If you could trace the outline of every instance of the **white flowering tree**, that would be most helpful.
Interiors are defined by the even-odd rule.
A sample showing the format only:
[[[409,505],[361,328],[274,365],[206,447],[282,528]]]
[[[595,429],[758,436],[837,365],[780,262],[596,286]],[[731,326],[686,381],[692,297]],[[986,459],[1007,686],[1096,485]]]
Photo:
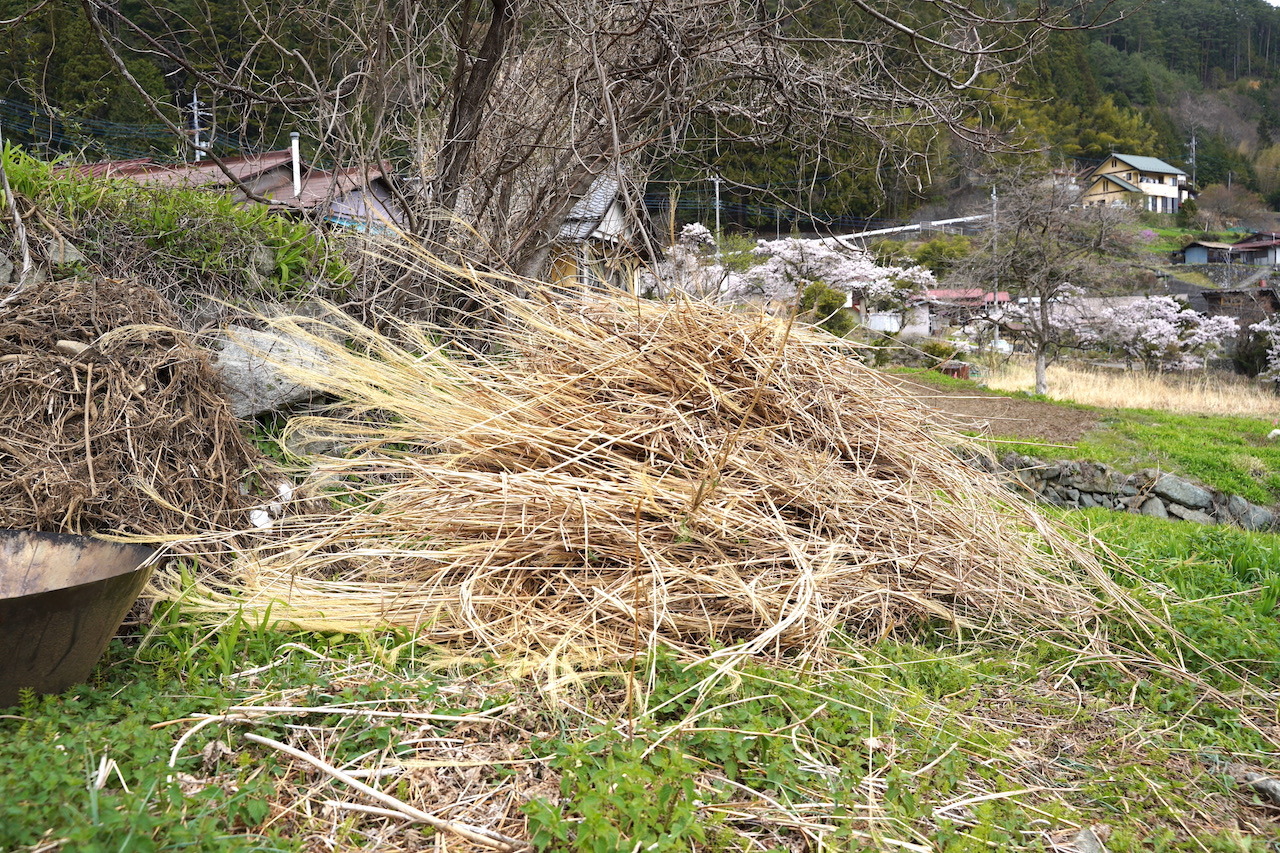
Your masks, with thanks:
[[[648,296],[660,296],[673,293],[685,293],[702,299],[721,300],[727,291],[737,289],[734,273],[719,262],[716,238],[709,228],[699,222],[685,225],[680,231],[674,244],[667,248],[664,258],[651,269],[641,273],[641,292]]]
[[[1263,370],[1258,376],[1267,379],[1276,380],[1280,379],[1280,319],[1272,316],[1262,321],[1251,325],[1249,330],[1262,339],[1266,352]]]
[[[1207,358],[1222,350],[1225,343],[1238,332],[1238,324],[1232,317],[1208,317],[1167,296],[1154,296],[1103,310],[1093,323],[1097,344],[1123,353],[1128,360],[1141,362],[1149,370],[1191,370],[1203,367]]]
[[[783,238],[771,241],[760,240],[753,252],[764,261],[731,280],[725,297],[734,301],[762,300],[775,305],[791,305],[811,284],[820,283],[847,294],[864,310],[890,310],[904,306],[912,296],[935,284],[933,273],[923,266],[882,266],[865,250],[821,240]]]

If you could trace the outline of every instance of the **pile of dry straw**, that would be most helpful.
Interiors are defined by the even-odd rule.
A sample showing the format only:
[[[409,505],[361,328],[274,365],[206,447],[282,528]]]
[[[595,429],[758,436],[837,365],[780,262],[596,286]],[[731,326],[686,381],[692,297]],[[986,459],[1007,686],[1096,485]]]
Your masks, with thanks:
[[[538,294],[506,303],[512,321],[487,356],[449,357],[426,331],[406,330],[402,347],[368,330],[345,325],[346,346],[305,318],[278,320],[276,327],[326,350],[327,367],[295,376],[343,401],[331,416],[300,419],[289,427],[295,435],[344,449],[308,461],[339,509],[283,521],[225,577],[165,593],[209,615],[243,610],[299,627],[343,630],[402,625],[454,647],[541,659],[616,660],[656,642],[701,652],[719,643],[754,652],[814,652],[843,626],[873,637],[925,618],[996,630],[1065,624],[1080,627],[1098,613],[1108,583],[1098,562],[994,481],[959,461],[948,448],[961,440],[867,366],[836,351],[833,339],[771,319],[686,301],[660,303],[602,297],[583,304]]]
[[[243,437],[208,358],[178,327],[178,316],[167,298],[137,282],[97,279],[48,281],[28,286],[0,310],[0,527],[62,532],[131,534],[146,543],[185,538],[211,527],[242,527],[256,498],[246,496],[260,462],[258,451]]]

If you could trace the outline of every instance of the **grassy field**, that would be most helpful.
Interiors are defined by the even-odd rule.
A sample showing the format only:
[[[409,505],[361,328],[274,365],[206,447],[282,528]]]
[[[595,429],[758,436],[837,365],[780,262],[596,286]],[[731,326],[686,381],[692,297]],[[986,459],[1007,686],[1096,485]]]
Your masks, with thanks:
[[[405,635],[323,636],[226,625],[212,633],[168,609],[147,633],[117,639],[94,683],[55,697],[29,697],[0,720],[0,848],[8,850],[474,850],[446,832],[439,848],[430,831],[342,806],[362,801],[341,784],[299,769],[245,735],[280,739],[299,732],[335,767],[387,773],[383,789],[404,798],[426,785],[463,820],[485,811],[468,805],[468,796],[518,797],[539,850],[1046,850],[1084,826],[1107,827],[1109,851],[1274,851],[1280,843],[1277,809],[1234,780],[1235,766],[1280,771],[1274,689],[1280,681],[1280,538],[1099,512],[1084,515],[1085,524],[1133,567],[1116,575],[1169,626],[1152,630],[1124,618],[1105,619],[1091,647],[1055,634],[974,642],[937,626],[866,643],[844,642],[834,663],[806,670],[754,661],[733,669],[663,655],[636,663],[634,672],[569,674],[553,691],[493,661],[458,661]]]
[[[1280,806],[1239,781],[1248,771],[1280,776],[1280,537],[1099,511],[1054,514],[1104,558],[1121,590],[1083,632],[1044,628],[1015,635],[941,621],[893,626],[869,640],[839,633],[824,656],[736,658],[727,647],[702,657],[661,649],[614,668],[528,672],[524,661],[485,656],[464,658],[405,633],[323,634],[252,625],[237,617],[210,626],[174,604],[114,641],[93,682],[59,696],[28,696],[0,717],[0,849],[22,851],[312,850],[461,851],[504,848],[464,838],[468,826],[490,827],[549,851],[1061,851],[1085,827],[1105,838],[1108,851],[1280,851]],[[1280,452],[1261,442],[1270,421],[1237,416],[1118,410],[1079,449],[1117,463],[1157,459],[1249,496],[1277,494]],[[352,782],[367,784],[395,802],[415,804],[457,824],[435,829],[357,791]],[[326,765],[306,764],[278,748],[287,740]]]
[[[1102,408],[1159,410],[1179,414],[1238,416],[1257,419],[1280,419],[1280,395],[1245,378],[1219,372],[1198,372],[1185,375],[1084,367],[1072,364],[1051,364],[1048,371],[1049,398]],[[990,369],[983,383],[991,389],[1006,392],[1031,392],[1034,388],[1034,368],[1028,361],[1012,360]]]
[[[1099,427],[1083,436],[1075,446],[1047,448],[1014,442],[1006,448],[1038,456],[1070,457],[1107,463],[1126,471],[1154,467],[1196,479],[1224,492],[1238,494],[1255,503],[1269,504],[1280,501],[1280,443],[1268,438],[1280,415],[1280,397],[1235,377],[1221,374],[1202,374],[1190,377],[1076,368],[1056,364],[1050,368],[1050,400],[1097,409]],[[993,371],[985,384],[992,389],[1018,392],[1029,386],[1029,373],[1017,364],[1009,369]]]

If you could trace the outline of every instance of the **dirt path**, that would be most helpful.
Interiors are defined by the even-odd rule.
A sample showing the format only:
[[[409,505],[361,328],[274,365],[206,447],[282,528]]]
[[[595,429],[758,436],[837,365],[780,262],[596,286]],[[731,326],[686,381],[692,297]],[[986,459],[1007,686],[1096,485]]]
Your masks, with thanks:
[[[1049,444],[1074,444],[1086,433],[1097,426],[1100,419],[1097,411],[1010,397],[974,388],[963,390],[931,386],[924,377],[889,376],[901,388],[942,413],[958,428],[968,431],[976,431],[986,436],[1012,438]]]

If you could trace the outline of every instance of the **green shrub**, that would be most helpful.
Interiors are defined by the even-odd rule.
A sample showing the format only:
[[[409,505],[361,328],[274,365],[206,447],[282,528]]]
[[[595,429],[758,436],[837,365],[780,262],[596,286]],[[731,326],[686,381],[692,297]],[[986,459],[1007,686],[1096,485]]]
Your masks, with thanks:
[[[969,239],[960,235],[943,235],[923,243],[914,253],[915,261],[940,276],[952,269],[958,262],[969,255],[972,247]]]
[[[952,359],[957,355],[958,349],[953,343],[946,341],[934,339],[930,339],[922,342],[919,346],[920,351],[934,360],[939,363]]]
[[[799,303],[799,312],[821,328],[838,337],[844,337],[855,327],[856,321],[852,313],[843,307],[847,299],[846,294],[821,282],[813,282],[804,290]]]

